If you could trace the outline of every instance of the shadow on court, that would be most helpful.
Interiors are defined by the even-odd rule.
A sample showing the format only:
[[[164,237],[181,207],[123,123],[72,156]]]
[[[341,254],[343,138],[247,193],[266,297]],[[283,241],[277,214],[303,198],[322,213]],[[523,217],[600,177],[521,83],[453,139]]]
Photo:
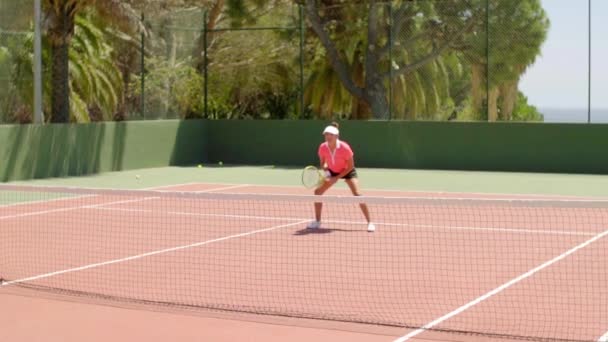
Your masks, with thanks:
[[[311,229],[306,228],[298,230],[294,234],[294,235],[299,236],[305,235],[320,234],[328,234],[336,232],[355,233],[359,233],[363,232],[367,233],[366,231],[358,230],[341,229],[335,228],[323,228]]]

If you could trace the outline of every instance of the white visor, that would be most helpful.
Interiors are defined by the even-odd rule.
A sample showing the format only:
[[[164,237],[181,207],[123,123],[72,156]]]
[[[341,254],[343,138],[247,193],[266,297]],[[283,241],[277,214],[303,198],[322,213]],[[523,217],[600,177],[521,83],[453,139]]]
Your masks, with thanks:
[[[328,126],[324,129],[323,134],[330,133],[328,134],[339,135],[339,129],[334,126],[330,126],[332,125]]]

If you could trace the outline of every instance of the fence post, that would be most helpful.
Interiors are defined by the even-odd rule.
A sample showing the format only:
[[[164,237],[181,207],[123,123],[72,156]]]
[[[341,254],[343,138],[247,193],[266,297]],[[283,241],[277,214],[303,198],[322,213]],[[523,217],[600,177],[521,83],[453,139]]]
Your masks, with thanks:
[[[591,75],[592,49],[592,42],[591,38],[592,34],[592,19],[591,4],[592,0],[589,0],[588,3],[588,123],[591,123],[591,81],[592,73]]]
[[[392,2],[389,2],[388,13],[389,19],[388,17],[389,26],[388,30],[389,58],[389,78],[388,89],[389,97],[388,95],[389,109],[389,120],[392,120],[393,106],[393,93],[392,89],[393,77],[393,46],[393,27]]]
[[[203,36],[204,60],[203,58],[204,80],[204,117],[208,119],[208,65],[207,32],[207,26],[208,14],[205,9],[204,15]]]
[[[490,13],[489,15],[490,9],[490,0],[486,0],[486,113],[487,121],[489,121],[490,108],[489,104],[490,94],[490,19]],[[511,0],[506,0],[509,1]]]
[[[299,45],[300,60],[299,64],[300,70],[300,85],[299,89],[300,107],[300,115],[299,119],[303,118],[305,113],[304,88],[304,49],[305,31],[303,7],[302,5],[298,5],[299,13],[299,27],[300,35],[299,40],[300,47]]]
[[[41,0],[34,0],[34,25],[35,29],[34,40],[34,58],[33,62],[34,70],[34,93],[33,122],[37,124],[44,124],[44,118],[42,100],[42,53],[41,30],[41,22],[42,18],[41,13]]]
[[[146,120],[145,109],[145,31],[142,29],[141,36],[140,52],[141,58],[140,62],[141,90],[141,113],[143,120]],[[142,26],[145,27],[145,14],[142,10],[141,17]]]

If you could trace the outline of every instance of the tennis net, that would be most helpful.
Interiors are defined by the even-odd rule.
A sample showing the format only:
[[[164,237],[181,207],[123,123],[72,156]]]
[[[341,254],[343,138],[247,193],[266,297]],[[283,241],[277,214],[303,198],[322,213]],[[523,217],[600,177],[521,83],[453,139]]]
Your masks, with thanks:
[[[608,329],[608,201],[523,199],[358,197],[204,193],[168,191],[97,189],[16,185],[0,185],[0,275],[3,287],[26,287],[107,299],[182,307],[353,322],[411,328],[413,333],[432,330],[545,340],[594,340]],[[313,202],[324,202],[322,226],[314,231],[305,227],[313,216]],[[359,204],[367,203],[378,231],[369,234]]]

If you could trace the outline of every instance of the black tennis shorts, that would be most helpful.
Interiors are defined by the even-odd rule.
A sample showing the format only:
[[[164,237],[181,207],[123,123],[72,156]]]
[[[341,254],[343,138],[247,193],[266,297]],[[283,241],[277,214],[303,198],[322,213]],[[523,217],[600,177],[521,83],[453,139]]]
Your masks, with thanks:
[[[356,178],[358,177],[357,172],[355,168],[353,168],[349,173],[342,177],[342,179],[351,179]],[[330,169],[328,169],[328,170],[333,178],[339,175],[340,174],[333,171]]]

